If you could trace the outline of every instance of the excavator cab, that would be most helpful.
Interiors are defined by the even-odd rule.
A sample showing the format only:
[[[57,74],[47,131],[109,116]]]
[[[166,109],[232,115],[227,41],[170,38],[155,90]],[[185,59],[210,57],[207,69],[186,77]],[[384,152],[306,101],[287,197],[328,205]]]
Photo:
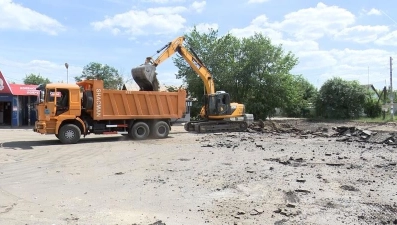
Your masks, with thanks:
[[[229,94],[223,91],[218,91],[214,94],[204,95],[204,103],[207,117],[208,116],[213,116],[230,115],[231,113],[230,98]]]

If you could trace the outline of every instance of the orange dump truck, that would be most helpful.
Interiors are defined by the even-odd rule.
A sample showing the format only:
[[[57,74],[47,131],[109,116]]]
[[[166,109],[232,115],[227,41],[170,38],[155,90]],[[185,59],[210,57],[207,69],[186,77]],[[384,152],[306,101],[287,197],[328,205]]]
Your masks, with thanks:
[[[134,91],[122,90],[111,90],[103,89],[103,80],[87,80],[73,84],[53,84],[41,85],[36,89],[41,91],[41,100],[36,107],[38,119],[35,123],[34,131],[43,134],[54,134],[62,143],[69,144],[77,143],[83,134],[84,137],[89,134],[118,134],[127,135],[133,139],[141,140],[150,137],[159,138],[163,138],[167,137],[171,128],[170,120],[181,118],[186,110],[186,91],[182,90],[175,92]]]

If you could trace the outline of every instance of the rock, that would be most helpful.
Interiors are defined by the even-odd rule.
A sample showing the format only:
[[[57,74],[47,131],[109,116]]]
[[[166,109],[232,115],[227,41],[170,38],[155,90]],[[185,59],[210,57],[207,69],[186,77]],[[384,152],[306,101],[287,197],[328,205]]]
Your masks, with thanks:
[[[289,203],[290,204],[285,205],[289,208],[295,208],[297,206],[294,205]]]
[[[273,212],[275,213],[281,213],[283,211],[280,209],[278,209]]]
[[[167,225],[160,220],[155,222],[151,224],[148,225]]]
[[[213,145],[211,144],[207,144],[205,145],[200,146],[202,147],[213,147]]]
[[[312,193],[310,191],[301,189],[296,189],[295,192],[304,193]]]
[[[326,163],[326,165],[331,166],[342,166],[345,164],[341,163]]]
[[[243,211],[239,211],[238,210],[237,215],[244,215],[246,213]]]
[[[364,130],[362,131],[361,132],[361,133],[366,135],[367,136],[371,136],[372,134],[372,132],[368,130]]]
[[[273,224],[276,225],[286,225],[288,221],[289,220],[283,219],[278,221],[277,221]]]
[[[349,191],[358,191],[360,190],[352,186],[348,185],[343,185],[339,187],[341,188],[341,189]]]
[[[250,213],[250,215],[259,215],[263,213],[265,211],[262,209],[253,209]]]

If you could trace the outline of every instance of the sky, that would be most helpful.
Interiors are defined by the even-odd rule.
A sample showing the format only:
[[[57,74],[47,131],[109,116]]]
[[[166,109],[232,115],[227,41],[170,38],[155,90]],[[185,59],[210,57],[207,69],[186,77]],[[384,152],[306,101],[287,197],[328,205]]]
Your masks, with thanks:
[[[306,0],[216,0],[211,1],[191,0],[37,0],[0,0],[0,70],[9,82],[21,83],[27,74],[36,73],[48,78],[53,82],[74,82],[74,77],[80,75],[84,66],[91,62],[98,62],[115,67],[125,78],[132,82],[131,68],[141,65],[147,56],[153,56],[156,51],[175,38],[184,35],[195,25],[200,32],[207,32],[209,28],[217,29],[220,35],[230,33],[238,37],[247,37],[258,31],[268,36],[274,45],[282,44],[284,50],[293,52],[299,59],[299,63],[291,73],[303,75],[310,83],[319,88],[328,78],[339,77],[348,80],[357,80],[362,84],[372,84],[379,89],[390,85],[390,57],[395,58],[394,63],[397,69],[397,10],[397,1],[387,0],[356,0],[346,1],[326,0],[322,1]],[[183,81],[176,78],[177,69],[170,58],[157,68],[159,82],[164,85],[180,85]],[[393,81],[393,89],[397,84],[397,76]],[[65,63],[69,63],[69,68],[66,72]]]

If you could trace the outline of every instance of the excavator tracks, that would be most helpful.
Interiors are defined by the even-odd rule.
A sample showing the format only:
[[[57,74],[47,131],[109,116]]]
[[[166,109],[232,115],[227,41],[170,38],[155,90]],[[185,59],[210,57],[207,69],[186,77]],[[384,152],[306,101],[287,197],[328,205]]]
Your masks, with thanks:
[[[186,131],[191,132],[201,133],[220,132],[243,132],[247,131],[248,125],[246,121],[227,121],[221,120],[223,121],[191,121],[186,123],[184,127]]]

